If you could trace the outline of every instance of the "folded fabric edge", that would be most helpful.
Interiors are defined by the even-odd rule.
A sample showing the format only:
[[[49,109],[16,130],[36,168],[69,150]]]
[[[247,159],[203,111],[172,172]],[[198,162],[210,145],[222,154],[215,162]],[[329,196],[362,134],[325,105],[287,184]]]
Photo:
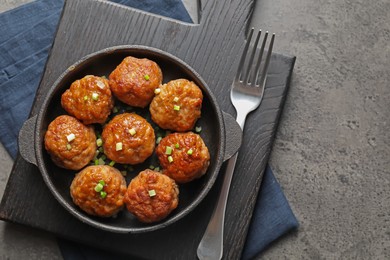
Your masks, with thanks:
[[[292,226],[291,228],[284,230],[286,231],[277,238],[270,242],[262,248],[262,250],[255,254],[250,258],[248,259],[261,259],[263,254],[268,250],[266,249],[273,248],[271,247],[275,244],[281,243],[284,240],[288,238],[290,236],[292,236],[296,234],[297,231],[298,233],[299,227],[299,223],[297,222],[296,226]]]
[[[27,28],[34,28],[33,24],[34,25],[37,20],[44,19],[47,15],[47,13],[51,13],[53,10],[57,10],[61,8],[63,4],[63,0],[37,0],[21,5],[13,9],[8,10],[4,12],[0,13],[0,43],[2,43],[10,38],[11,38],[23,31]]]
[[[29,67],[42,59],[47,59],[48,52],[50,48],[51,45],[47,45],[42,49],[28,56],[27,56],[23,59],[3,68],[0,68],[0,87],[1,89],[2,85],[7,83],[13,78],[21,73],[25,70],[29,68]]]
[[[276,241],[285,236],[293,231],[298,229],[299,223],[293,212],[285,195],[280,185],[277,180],[273,171],[269,164],[267,164],[257,198],[247,236],[246,240],[247,242],[244,247],[242,255],[242,260],[250,259],[262,253],[267,248]]]

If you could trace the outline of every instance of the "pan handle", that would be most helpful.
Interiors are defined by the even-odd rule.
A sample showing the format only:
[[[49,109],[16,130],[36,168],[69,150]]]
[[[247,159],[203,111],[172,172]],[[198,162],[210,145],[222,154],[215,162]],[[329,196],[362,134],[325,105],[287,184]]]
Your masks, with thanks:
[[[223,111],[222,111],[224,123],[225,125],[225,139],[226,137],[225,146],[225,150],[224,161],[226,161],[232,157],[239,149],[242,143],[242,130],[241,128],[234,118],[229,114]]]
[[[19,151],[23,159],[32,164],[37,165],[37,162],[35,153],[34,136],[37,117],[37,115],[34,116],[25,121],[19,133],[18,141]]]

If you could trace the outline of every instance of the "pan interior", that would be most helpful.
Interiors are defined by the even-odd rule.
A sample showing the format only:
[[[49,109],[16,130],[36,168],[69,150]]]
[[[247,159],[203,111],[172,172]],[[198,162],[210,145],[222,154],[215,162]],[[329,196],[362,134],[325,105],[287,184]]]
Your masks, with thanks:
[[[215,99],[207,86],[203,81],[188,65],[169,54],[148,48],[125,47],[115,49],[105,50],[88,56],[67,70],[56,82],[49,93],[41,110],[41,115],[38,119],[37,124],[38,131],[37,136],[39,145],[37,154],[40,170],[47,185],[58,201],[71,213],[83,221],[96,227],[115,232],[144,232],[158,229],[174,222],[188,213],[199,204],[213,184],[219,171],[222,162],[225,137],[221,113]],[[180,192],[179,205],[168,217],[159,223],[149,224],[142,224],[132,215],[125,210],[119,213],[116,218],[102,218],[90,216],[78,208],[72,201],[70,194],[70,185],[77,172],[57,167],[51,160],[43,145],[43,137],[49,123],[58,116],[67,113],[62,109],[60,100],[63,92],[70,87],[72,82],[87,75],[108,76],[123,59],[128,56],[151,59],[159,65],[163,73],[163,84],[173,79],[184,78],[194,81],[202,90],[204,96],[202,108],[202,115],[196,125],[202,127],[201,136],[209,149],[211,160],[207,173],[199,179],[187,184],[179,185]],[[139,172],[154,164],[157,160],[154,154],[142,164],[134,166],[134,170],[126,175],[127,184]],[[147,108],[136,111],[153,124],[150,119]]]

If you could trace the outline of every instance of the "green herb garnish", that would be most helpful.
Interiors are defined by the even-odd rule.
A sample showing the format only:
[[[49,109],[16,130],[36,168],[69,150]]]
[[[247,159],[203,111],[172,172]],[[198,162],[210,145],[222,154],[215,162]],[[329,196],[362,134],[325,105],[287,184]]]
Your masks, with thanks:
[[[153,190],[149,190],[148,192],[150,197],[156,196],[156,191],[152,189]]]
[[[166,146],[166,149],[165,154],[170,155],[172,154],[172,149],[173,151],[172,147],[168,146]]]

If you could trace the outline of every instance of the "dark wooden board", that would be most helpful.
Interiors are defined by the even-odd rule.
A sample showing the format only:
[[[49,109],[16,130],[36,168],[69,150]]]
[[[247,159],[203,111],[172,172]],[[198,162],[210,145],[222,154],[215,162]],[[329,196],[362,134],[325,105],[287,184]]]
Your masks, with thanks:
[[[134,44],[152,46],[174,54],[189,64],[203,77],[215,94],[223,111],[236,115],[229,99],[229,91],[244,44],[246,27],[254,4],[253,0],[220,1],[216,0],[202,1],[201,23],[196,25],[188,24],[150,14],[104,1],[88,0],[68,0],[65,4],[58,30],[30,116],[37,114],[47,91],[56,79],[66,68],[85,55],[110,46]],[[221,184],[224,166],[215,185],[206,198],[196,210],[177,223],[164,229],[146,234],[116,234],[98,230],[77,220],[62,208],[47,189],[37,168],[18,156],[13,167],[0,207],[0,219],[39,228],[69,239],[101,248],[107,248],[130,256],[151,259],[196,259],[196,249],[210,218]],[[271,61],[270,74],[261,106],[247,118],[244,134],[243,144],[237,163],[227,208],[225,228],[225,259],[238,259],[242,251],[262,177],[270,152],[272,143],[292,72],[295,58],[274,54]]]

